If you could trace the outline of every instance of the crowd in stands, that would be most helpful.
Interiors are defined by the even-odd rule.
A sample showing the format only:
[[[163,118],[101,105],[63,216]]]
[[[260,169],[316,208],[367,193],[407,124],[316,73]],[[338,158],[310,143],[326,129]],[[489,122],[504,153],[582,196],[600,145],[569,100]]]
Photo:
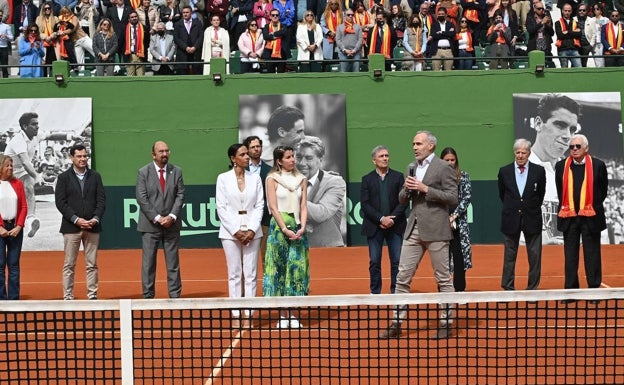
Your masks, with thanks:
[[[322,71],[336,65],[342,71],[360,71],[360,60],[374,52],[387,57],[387,69],[419,71],[429,67],[435,70],[474,69],[477,50],[490,60],[489,69],[510,68],[513,56],[525,56],[527,51],[540,50],[545,52],[548,65],[555,66],[549,56],[558,55],[561,67],[586,67],[591,54],[595,67],[624,65],[624,43],[621,18],[624,11],[624,0],[611,0],[605,3],[594,0],[558,0],[556,6],[562,13],[558,20],[551,18],[552,2],[537,0],[354,0],[258,0],[76,0],[42,0],[38,7],[30,0],[0,0],[0,65],[8,65],[12,40],[16,41],[22,78],[48,76],[46,68],[39,66],[61,59],[72,62],[72,70],[83,71],[87,55],[96,63],[97,76],[122,74],[141,76],[151,69],[155,75],[209,73],[211,59],[218,57],[239,57],[242,64],[239,72],[285,72],[294,65],[301,71]]]

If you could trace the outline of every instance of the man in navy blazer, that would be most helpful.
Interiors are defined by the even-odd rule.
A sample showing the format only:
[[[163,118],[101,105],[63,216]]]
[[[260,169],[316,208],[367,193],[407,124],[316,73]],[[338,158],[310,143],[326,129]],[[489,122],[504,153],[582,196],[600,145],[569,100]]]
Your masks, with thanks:
[[[514,290],[515,272],[515,265],[517,257],[520,235],[524,234],[526,244],[529,266],[527,290],[536,290],[540,282],[541,268],[542,238],[542,227],[543,223],[541,207],[544,199],[546,188],[546,178],[545,169],[541,166],[528,161],[531,151],[531,142],[521,138],[515,141],[513,146],[515,161],[499,169],[498,182],[499,196],[503,204],[501,224],[501,231],[504,235],[504,261],[501,285],[504,290]]]
[[[406,225],[406,206],[400,203],[398,197],[404,183],[403,174],[389,168],[389,151],[385,146],[381,145],[374,148],[372,152],[372,161],[375,166],[374,170],[362,177],[361,190],[361,208],[363,215],[362,232],[367,238],[369,249],[369,257],[370,289],[372,294],[380,294],[382,287],[381,260],[384,240],[386,241],[389,253],[391,268],[391,280],[390,291],[394,294],[396,285],[396,277],[398,272],[402,242],[402,238]]]
[[[179,260],[179,245],[181,225],[180,215],[184,200],[184,194],[185,188],[181,169],[169,163],[169,148],[165,142],[157,141],[152,148],[152,155],[153,161],[140,169],[138,173],[136,188],[136,198],[140,208],[140,212],[137,230],[142,233],[142,282],[144,298],[154,298],[155,291],[156,258],[159,245],[162,241],[165,257],[169,298],[180,298],[181,290],[181,284]]]
[[[197,19],[192,19],[192,10],[190,6],[185,6],[182,10],[182,19],[175,23],[173,32],[175,45],[177,46],[176,57],[176,62],[195,62],[192,64],[177,64],[177,74],[187,75],[191,69],[194,75],[202,75],[203,68],[201,56],[202,52],[204,31],[201,22]]]
[[[63,271],[63,291],[65,300],[74,300],[74,278],[75,266],[81,243],[83,244],[85,257],[87,289],[87,297],[93,300],[97,299],[98,285],[98,277],[97,254],[99,244],[101,228],[101,220],[104,214],[106,197],[102,180],[100,174],[87,167],[88,154],[86,148],[83,144],[75,144],[69,151],[72,163],[72,167],[58,176],[55,188],[55,204],[62,216],[60,231],[63,235],[65,256]]]

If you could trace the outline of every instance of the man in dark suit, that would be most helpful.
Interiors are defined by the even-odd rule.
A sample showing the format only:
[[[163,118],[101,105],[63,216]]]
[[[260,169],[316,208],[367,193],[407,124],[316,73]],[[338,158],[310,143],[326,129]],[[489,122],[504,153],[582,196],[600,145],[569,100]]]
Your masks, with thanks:
[[[521,138],[515,141],[513,146],[515,162],[500,168],[498,175],[498,182],[499,196],[503,204],[501,224],[501,231],[504,235],[504,261],[501,285],[504,290],[514,290],[515,268],[521,232],[524,234],[526,244],[529,266],[527,290],[536,290],[540,282],[541,268],[542,238],[542,226],[543,222],[541,207],[544,199],[546,188],[546,178],[545,169],[541,166],[528,161],[531,151],[531,142]]]
[[[180,64],[176,66],[177,70],[177,74],[183,75],[190,74],[202,75],[202,70],[201,57],[203,42],[203,28],[200,21],[196,19],[192,19],[192,11],[191,7],[187,6],[182,9],[182,19],[177,22],[174,26],[174,39],[177,49],[176,62],[196,62],[190,65],[188,64]]]
[[[138,173],[136,188],[136,197],[141,212],[138,223],[137,230],[142,233],[142,282],[144,298],[154,298],[155,291],[156,258],[159,245],[162,241],[165,257],[169,298],[179,298],[181,294],[181,284],[179,260],[179,245],[181,225],[180,214],[184,199],[185,188],[181,169],[169,163],[169,148],[165,142],[157,141],[152,148],[152,155],[153,161],[140,169]]]
[[[454,292],[454,287],[451,279],[449,257],[449,242],[453,238],[449,218],[449,207],[458,204],[458,183],[455,170],[446,162],[435,156],[434,152],[438,139],[429,131],[419,131],[413,139],[413,148],[416,161],[408,166],[408,176],[399,195],[399,203],[407,205],[411,202],[412,208],[404,233],[395,293],[400,294],[409,293],[411,282],[425,251],[429,251],[435,278],[440,292]],[[454,309],[452,304],[442,304],[439,328],[430,338],[443,339],[450,336],[454,318]],[[392,324],[380,334],[380,338],[395,338],[401,336],[401,325],[406,316],[408,306],[400,305],[395,308]]]
[[[156,33],[151,38],[149,49],[153,59],[152,62],[152,70],[154,71],[154,75],[173,75],[173,66],[169,63],[173,62],[175,51],[175,46],[173,38],[170,34],[166,34],[165,23],[159,22],[156,27]]]
[[[63,235],[65,256],[63,271],[63,294],[65,300],[74,300],[74,278],[75,266],[81,243],[84,248],[86,271],[87,293],[88,298],[92,300],[97,299],[98,285],[98,276],[97,255],[99,244],[101,228],[101,220],[104,214],[106,198],[102,180],[100,174],[87,167],[88,155],[85,146],[81,144],[76,144],[69,150],[72,167],[58,176],[55,191],[55,204],[62,216],[60,231]]]
[[[270,215],[267,204],[265,182],[267,174],[271,171],[271,166],[261,160],[263,145],[262,140],[257,136],[248,136],[242,143],[247,147],[250,160],[248,171],[260,175],[261,180],[262,182],[264,203],[263,216],[261,222],[262,230],[264,234],[261,241],[261,254],[260,258],[264,264],[264,257],[266,249],[266,243],[268,235],[268,228],[270,220]]]
[[[14,26],[14,35],[16,40],[20,33],[24,33],[26,30],[28,25],[34,24],[39,13],[37,7],[33,4],[31,0],[23,0],[21,1],[16,1],[13,6],[13,18],[12,23]]]
[[[398,271],[403,234],[406,226],[406,206],[399,203],[399,193],[403,187],[404,181],[403,174],[389,168],[389,152],[385,146],[376,146],[372,152],[372,161],[376,169],[362,177],[361,190],[361,208],[363,215],[362,232],[367,238],[369,250],[369,257],[370,289],[372,294],[380,294],[382,289],[381,261],[384,239],[387,244],[390,259],[391,271],[391,279],[390,292],[394,294],[396,285],[396,278]]]
[[[570,144],[570,155],[555,165],[555,178],[559,199],[557,226],[564,236],[565,276],[565,289],[572,289],[579,288],[578,272],[580,240],[582,239],[584,256],[584,263],[587,281],[589,288],[598,288],[601,284],[601,249],[600,245],[601,231],[607,228],[603,203],[607,195],[608,183],[608,176],[606,167],[604,162],[588,154],[588,140],[584,135],[578,134],[572,137]],[[595,299],[590,303],[597,304]]]
[[[432,30],[430,34],[431,41],[427,48],[433,60],[432,65],[434,71],[438,71],[442,69],[448,71],[452,69],[453,61],[452,59],[457,51],[457,43],[455,36],[457,32],[455,26],[452,21],[449,21],[447,17],[447,11],[445,7],[439,7],[437,11],[437,21],[433,23]]]
[[[118,62],[122,61],[126,39],[125,38],[125,33],[127,25],[129,21],[129,16],[132,8],[124,3],[124,0],[111,0],[112,6],[108,7],[106,15],[112,22],[112,26],[118,38]]]

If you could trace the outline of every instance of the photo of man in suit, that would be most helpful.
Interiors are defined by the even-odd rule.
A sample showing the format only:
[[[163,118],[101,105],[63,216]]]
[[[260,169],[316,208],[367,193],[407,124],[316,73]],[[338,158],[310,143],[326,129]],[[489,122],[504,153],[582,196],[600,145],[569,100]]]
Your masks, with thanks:
[[[318,137],[310,136],[305,136],[299,143],[295,151],[297,168],[308,179],[308,219],[306,228],[310,247],[337,247],[345,245],[346,231],[345,205],[346,193],[346,184],[342,177],[336,174],[322,169],[325,147],[323,143]]]
[[[581,239],[583,246],[584,264],[588,288],[600,288],[602,278],[601,259],[601,231],[607,228],[605,213],[605,209],[603,204],[607,196],[608,184],[608,174],[605,162],[588,154],[589,144],[586,136],[579,134],[572,137],[569,147],[570,155],[556,164],[555,168],[557,188],[559,195],[559,207],[557,222],[558,229],[564,234],[565,280],[565,289],[575,289],[580,288],[578,274],[580,243]],[[598,304],[598,300],[590,300],[591,304]]]
[[[177,74],[182,75],[190,74],[201,75],[203,66],[201,57],[204,33],[202,24],[199,20],[191,18],[192,12],[191,6],[185,6],[182,10],[182,19],[175,23],[173,32],[175,44],[177,48],[176,61],[181,63],[188,62],[193,62],[193,64],[179,64],[176,66]]]
[[[403,234],[406,226],[406,206],[399,202],[399,193],[403,187],[404,181],[403,174],[394,170],[389,167],[390,157],[388,149],[381,145],[374,148],[372,152],[372,162],[375,166],[374,170],[362,177],[361,190],[361,208],[363,221],[362,226],[362,234],[367,237],[369,252],[370,294],[380,294],[382,289],[381,259],[384,239],[387,245],[390,259],[391,275],[390,293],[395,293],[396,279],[398,271]]]
[[[105,211],[106,198],[102,179],[99,173],[88,168],[88,155],[85,145],[77,144],[71,147],[69,151],[72,167],[58,176],[55,188],[55,203],[58,210],[62,215],[60,231],[63,235],[65,256],[63,268],[63,299],[68,300],[74,300],[74,276],[76,260],[82,243],[85,257],[87,289],[87,297],[91,300],[96,300],[98,291],[98,275],[97,254],[99,246],[101,227],[101,221]]]
[[[515,290],[515,267],[521,233],[524,234],[529,264],[529,268],[527,290],[534,290],[538,288],[541,272],[542,234],[542,227],[543,223],[541,207],[544,199],[546,188],[546,175],[543,167],[528,161],[531,151],[531,141],[522,138],[515,140],[513,148],[515,161],[499,169],[498,182],[499,196],[503,206],[501,216],[501,231],[504,236],[504,259],[501,285],[504,290]]]
[[[139,169],[136,186],[136,198],[141,212],[136,230],[142,233],[142,276],[143,298],[155,298],[155,290],[156,258],[159,246],[162,241],[167,269],[167,284],[170,298],[179,298],[181,294],[181,283],[179,259],[179,247],[181,224],[179,217],[184,201],[185,188],[181,169],[169,163],[169,157],[170,153],[168,145],[162,141],[156,141],[152,147],[152,157],[154,161]]]
[[[399,196],[399,203],[407,205],[411,202],[412,208],[404,233],[395,293],[400,294],[409,293],[411,283],[424,254],[428,249],[435,277],[440,292],[454,292],[454,287],[451,279],[449,257],[449,243],[453,236],[449,219],[449,207],[458,204],[458,183],[455,170],[445,161],[434,155],[437,139],[430,131],[418,131],[413,140],[413,149],[416,161],[408,165],[407,177]],[[434,339],[444,339],[451,336],[454,317],[454,306],[450,304],[442,304],[438,330],[430,337]],[[401,334],[402,323],[407,316],[407,305],[398,305],[393,313],[393,321],[389,327],[380,334],[380,338],[398,338]]]
[[[152,69],[155,75],[174,75],[172,63],[173,61],[176,48],[173,37],[172,35],[166,33],[165,23],[159,22],[156,27],[156,34],[151,36],[150,45],[149,49],[152,56]]]

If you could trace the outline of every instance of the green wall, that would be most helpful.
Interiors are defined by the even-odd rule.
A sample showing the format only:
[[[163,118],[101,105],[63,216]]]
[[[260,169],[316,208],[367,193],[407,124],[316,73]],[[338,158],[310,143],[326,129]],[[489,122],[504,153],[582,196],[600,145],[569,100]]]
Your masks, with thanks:
[[[1,79],[0,88],[3,98],[50,98],[91,97],[93,101],[94,141],[94,168],[101,172],[107,189],[108,201],[103,242],[105,248],[140,247],[140,240],[134,229],[131,213],[137,169],[150,161],[151,144],[156,140],[165,140],[172,150],[171,162],[182,166],[189,191],[189,218],[196,225],[188,227],[182,244],[187,247],[219,247],[210,219],[215,215],[210,210],[217,175],[226,168],[225,149],[238,138],[238,98],[240,94],[328,94],[341,93],[346,95],[347,121],[347,150],[349,193],[352,202],[350,236],[351,244],[362,244],[358,225],[359,178],[371,170],[370,151],[375,145],[384,144],[390,148],[393,167],[402,171],[413,158],[411,143],[416,130],[429,129],[438,136],[439,146],[454,146],[459,153],[462,167],[470,173],[474,182],[473,211],[473,243],[498,243],[501,239],[498,229],[500,207],[496,193],[496,177],[499,167],[513,160],[511,148],[514,137],[512,107],[512,94],[542,92],[621,92],[624,87],[624,71],[617,69],[587,69],[549,70],[540,78],[530,70],[486,71],[457,71],[445,73],[422,72],[418,73],[396,72],[385,73],[383,80],[373,80],[369,73],[349,74],[321,73],[316,74],[246,75],[226,76],[222,85],[216,85],[209,76],[126,78],[71,78],[65,87],[58,87],[52,79]]]

